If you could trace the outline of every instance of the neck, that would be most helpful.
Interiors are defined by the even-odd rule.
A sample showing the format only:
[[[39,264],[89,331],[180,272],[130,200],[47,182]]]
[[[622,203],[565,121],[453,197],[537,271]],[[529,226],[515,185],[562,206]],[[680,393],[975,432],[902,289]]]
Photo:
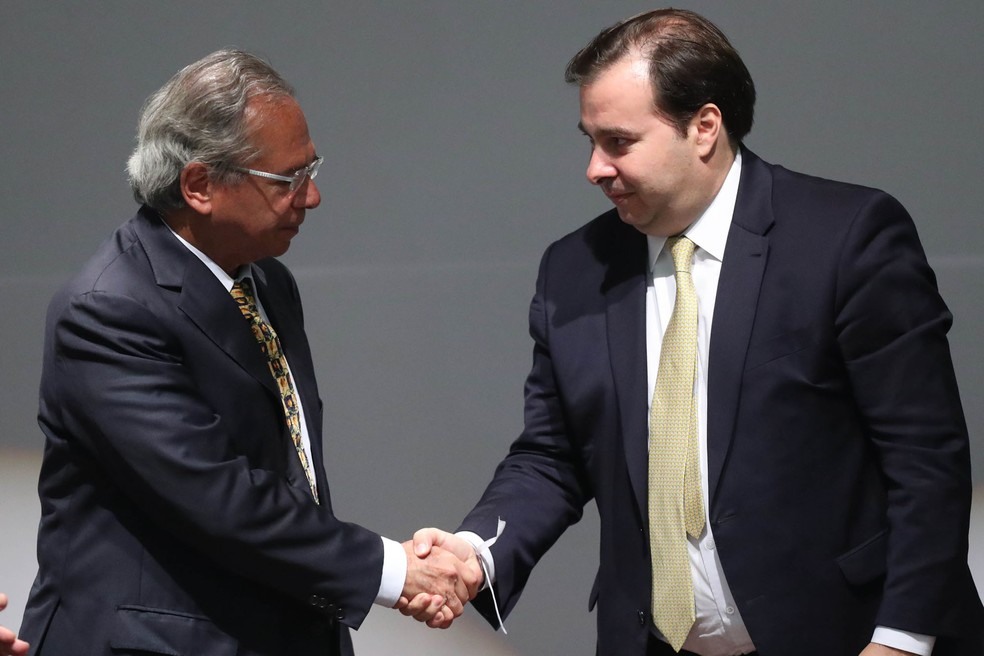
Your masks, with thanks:
[[[683,232],[707,210],[720,191],[733,165],[737,155],[737,145],[724,138],[716,143],[714,147],[705,159],[705,173],[702,192],[700,196],[701,201],[687,224],[678,232]]]
[[[186,207],[165,213],[161,216],[165,222],[176,234],[203,253],[234,279],[242,263],[230,261],[230,258],[222,256],[222,251],[212,234],[210,218],[197,213]]]

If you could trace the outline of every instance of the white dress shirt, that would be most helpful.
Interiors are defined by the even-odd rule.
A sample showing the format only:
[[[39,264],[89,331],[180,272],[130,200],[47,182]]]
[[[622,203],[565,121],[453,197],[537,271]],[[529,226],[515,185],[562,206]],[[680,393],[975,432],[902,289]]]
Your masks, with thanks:
[[[384,558],[381,582],[374,603],[390,608],[396,605],[402,593],[407,573],[406,555],[401,544],[380,535],[384,549]],[[235,279],[229,275],[209,257],[169,227],[174,237],[205,264],[226,290],[230,292],[235,282],[240,279],[248,277],[253,282],[249,267],[242,267]],[[308,462],[313,463],[309,436],[300,394],[295,394],[299,417],[303,449]],[[270,323],[257,293],[255,299],[257,307],[263,320]],[[289,361],[287,367],[290,373]],[[254,282],[253,289],[257,288]]]
[[[699,539],[688,538],[697,619],[682,648],[708,656],[732,656],[756,651],[735,603],[721,567],[708,518],[707,453],[706,443],[708,358],[712,320],[718,282],[737,194],[740,166],[740,154],[717,195],[705,212],[683,234],[696,244],[692,274],[698,300],[697,371],[695,384],[698,406],[698,429],[705,518],[705,530]],[[666,237],[647,237],[649,252],[649,277],[646,294],[646,327],[649,398],[653,397],[658,369],[663,334],[672,314],[675,301],[676,284],[672,256],[664,248]]]

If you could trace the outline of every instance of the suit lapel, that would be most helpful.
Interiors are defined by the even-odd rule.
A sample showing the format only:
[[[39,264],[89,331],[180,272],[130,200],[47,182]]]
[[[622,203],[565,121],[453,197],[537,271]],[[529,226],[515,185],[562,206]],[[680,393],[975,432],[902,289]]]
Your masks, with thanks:
[[[147,208],[142,208],[135,224],[135,228],[152,266],[157,284],[175,294],[175,304],[206,336],[260,383],[277,395],[276,385],[270,374],[269,368],[246,322],[230,296],[208,268],[192,253],[180,244],[160,218]]]
[[[743,165],[734,215],[729,233],[719,282],[713,319],[709,359],[707,438],[709,499],[713,511],[716,491],[730,451],[741,392],[742,374],[756,312],[761,284],[768,257],[769,240],[766,236],[774,221],[771,203],[772,177],[765,163],[748,151],[742,150]]]
[[[605,282],[608,345],[629,478],[642,517],[647,506],[648,464],[647,374],[645,308],[647,276],[647,242],[645,236],[634,229],[619,223],[612,251],[611,264]]]
[[[229,294],[205,265],[176,240],[162,220],[152,210],[142,208],[135,221],[135,230],[148,255],[158,286],[174,296],[175,304],[210,340],[272,394],[280,410],[279,391],[264,357],[249,326]],[[309,350],[298,315],[281,296],[287,291],[271,289],[265,270],[254,264],[251,269],[258,295],[266,313],[279,336],[291,369],[296,390],[305,409],[305,416],[320,494],[327,502],[328,492],[322,462],[319,402]],[[284,446],[289,452],[286,459],[290,480],[295,487],[309,494],[307,481],[284,422],[281,436]]]

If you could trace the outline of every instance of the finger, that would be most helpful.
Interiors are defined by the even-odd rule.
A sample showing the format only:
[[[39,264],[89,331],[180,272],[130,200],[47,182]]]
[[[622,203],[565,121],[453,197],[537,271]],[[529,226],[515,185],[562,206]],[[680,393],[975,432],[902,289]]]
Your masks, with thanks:
[[[455,584],[455,595],[463,607],[472,597],[464,580],[459,576],[457,581]]]
[[[424,622],[430,622],[436,617],[440,615],[442,607],[444,606],[444,598],[440,595],[418,595],[418,597],[426,597],[427,603],[422,606],[413,616],[417,621]]]
[[[414,533],[413,539],[414,545],[414,553],[421,558],[425,557],[430,553],[432,546],[436,545],[440,546],[443,541],[443,531],[435,528],[423,528]]]
[[[7,605],[8,601],[7,595],[3,593],[0,593],[0,610],[4,610]]]
[[[475,555],[464,563],[460,577],[464,581],[467,588],[468,598],[470,600],[475,598],[481,588],[484,581],[484,573],[478,559],[477,555]]]
[[[417,618],[422,613],[426,613],[428,608],[435,603],[435,596],[425,593],[420,593],[412,599],[408,600],[405,606],[398,610],[405,616]],[[433,610],[423,618],[428,619],[434,612]],[[437,601],[443,602],[443,598],[437,596]]]
[[[473,552],[467,560],[455,563],[455,567],[457,572],[457,579],[455,582],[455,591],[461,601],[466,603],[475,597],[481,587],[484,576],[476,554]]]
[[[25,656],[28,650],[31,646],[22,640],[17,640],[16,638],[12,638],[9,642],[0,642],[0,654],[6,655],[9,654],[12,656]]]
[[[440,610],[443,603],[443,597],[439,595],[433,595],[425,593],[420,593],[411,601],[406,609],[400,612],[421,622],[427,621],[434,617]]]
[[[463,613],[464,605],[457,591],[460,584],[455,583],[456,592],[447,596],[444,604],[451,612],[454,617],[458,617]],[[467,597],[465,597],[466,601]]]
[[[427,622],[428,627],[439,629],[447,629],[452,625],[454,618],[452,611],[447,606],[443,606],[440,612],[433,618]]]

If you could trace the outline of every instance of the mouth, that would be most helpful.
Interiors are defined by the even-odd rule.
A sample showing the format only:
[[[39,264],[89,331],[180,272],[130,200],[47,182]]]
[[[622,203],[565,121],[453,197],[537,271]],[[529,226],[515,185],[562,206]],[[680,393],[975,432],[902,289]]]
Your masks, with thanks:
[[[607,191],[606,190],[605,195],[610,201],[616,205],[621,205],[625,203],[633,193],[627,192],[618,193]]]
[[[295,233],[299,232],[300,227],[304,221],[304,217],[302,216],[297,218],[292,222],[281,226],[281,229],[287,231]]]

